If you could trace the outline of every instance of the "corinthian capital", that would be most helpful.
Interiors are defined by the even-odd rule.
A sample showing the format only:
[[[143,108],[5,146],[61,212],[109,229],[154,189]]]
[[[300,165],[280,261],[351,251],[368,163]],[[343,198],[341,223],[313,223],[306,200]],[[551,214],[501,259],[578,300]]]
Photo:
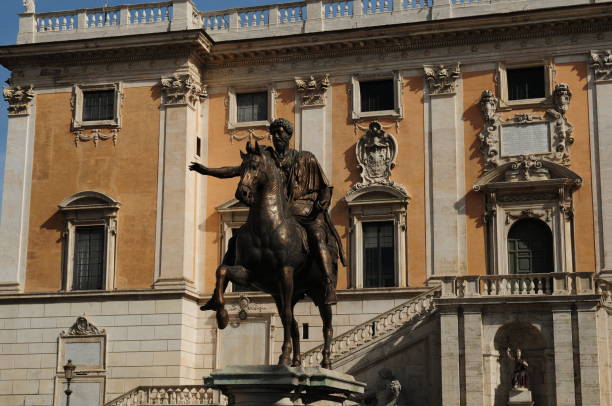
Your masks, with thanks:
[[[28,115],[30,112],[30,106],[34,96],[33,85],[29,85],[27,86],[12,86],[4,87],[3,91],[3,95],[8,104],[8,115],[13,116]]]
[[[447,67],[444,65],[433,66],[425,65],[424,68],[425,78],[428,85],[430,95],[452,94],[455,92],[456,82],[460,75],[460,68],[458,63],[453,67]]]
[[[175,75],[169,78],[161,78],[161,85],[165,98],[165,105],[194,105],[201,98],[207,97],[206,86],[201,86],[188,74],[181,75]]]
[[[594,72],[596,82],[597,81],[612,80],[612,50],[605,50],[607,51],[597,52],[593,51],[591,54],[591,66]]]

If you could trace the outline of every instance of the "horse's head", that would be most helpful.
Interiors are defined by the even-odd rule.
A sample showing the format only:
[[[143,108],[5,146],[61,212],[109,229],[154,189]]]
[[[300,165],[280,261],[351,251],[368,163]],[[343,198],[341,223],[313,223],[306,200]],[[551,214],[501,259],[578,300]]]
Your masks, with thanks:
[[[246,154],[241,151],[240,153],[242,160],[240,181],[235,194],[235,198],[249,206],[254,203],[256,196],[269,181],[272,175],[278,171],[275,160],[270,151],[256,142],[254,146],[247,142],[246,149]]]

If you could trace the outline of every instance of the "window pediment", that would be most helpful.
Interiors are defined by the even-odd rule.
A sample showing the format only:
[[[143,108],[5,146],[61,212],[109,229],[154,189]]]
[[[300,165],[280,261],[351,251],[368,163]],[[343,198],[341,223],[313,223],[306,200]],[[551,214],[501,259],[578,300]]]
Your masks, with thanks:
[[[345,198],[350,207],[352,205],[366,204],[389,203],[407,203],[410,198],[402,188],[399,188],[394,185],[368,185],[349,194]]]
[[[119,209],[120,203],[108,195],[99,192],[91,191],[83,191],[74,194],[64,199],[58,206],[63,211],[67,210],[88,209],[99,209],[110,208]]]

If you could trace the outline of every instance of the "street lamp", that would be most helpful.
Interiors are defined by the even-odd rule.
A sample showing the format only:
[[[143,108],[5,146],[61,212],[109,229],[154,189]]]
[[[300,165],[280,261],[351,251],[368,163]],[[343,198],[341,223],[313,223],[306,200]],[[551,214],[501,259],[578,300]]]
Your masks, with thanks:
[[[70,384],[72,379],[74,375],[74,371],[76,367],[69,358],[68,363],[63,366],[63,367],[65,374],[65,378],[67,382],[67,387],[65,391],[64,392],[66,395],[66,406],[70,406],[70,396],[72,392],[70,388]]]

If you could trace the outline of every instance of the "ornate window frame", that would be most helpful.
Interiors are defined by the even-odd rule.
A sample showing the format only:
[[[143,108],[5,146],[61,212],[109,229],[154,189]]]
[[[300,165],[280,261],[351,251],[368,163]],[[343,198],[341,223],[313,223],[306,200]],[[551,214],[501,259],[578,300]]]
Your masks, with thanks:
[[[73,84],[72,107],[73,114],[72,121],[72,127],[73,131],[105,127],[117,129],[121,127],[121,109],[123,94],[123,86],[121,82],[114,83],[90,84]],[[110,120],[103,120],[87,121],[83,120],[83,115],[84,93],[90,91],[106,91],[109,90],[114,90],[114,118]]]
[[[59,204],[59,209],[65,220],[64,230],[62,234],[63,246],[63,289],[67,291],[72,290],[74,271],[74,255],[76,235],[76,228],[80,226],[105,226],[105,243],[104,290],[111,290],[114,286],[116,256],[117,216],[120,203],[112,198],[102,193],[93,191],[82,191],[68,197]]]
[[[549,58],[540,60],[533,60],[522,62],[498,62],[496,75],[497,89],[497,93],[500,97],[499,110],[510,110],[514,108],[537,107],[549,106],[551,101],[551,97],[553,93],[555,72],[553,60]],[[544,66],[545,81],[544,85],[545,93],[545,97],[541,98],[516,100],[508,100],[508,91],[507,70],[512,69],[536,67]]]
[[[270,83],[265,87],[248,87],[242,88],[228,87],[227,92],[227,99],[226,101],[228,109],[227,129],[229,130],[268,127],[276,117],[276,112],[275,103],[277,95],[276,87],[274,83]],[[255,92],[267,92],[267,104],[268,102],[267,120],[243,122],[238,122],[238,118],[237,99],[235,95],[245,93],[253,93]]]
[[[82,343],[99,343],[99,363],[94,365],[88,364],[80,364],[77,359],[71,359],[76,368],[74,377],[71,382],[72,387],[82,384],[93,383],[98,383],[100,388],[98,405],[103,405],[104,401],[106,378],[106,349],[107,339],[105,330],[98,328],[87,320],[84,316],[79,316],[74,324],[66,331],[61,332],[59,338],[58,353],[55,378],[56,380],[54,398],[54,404],[63,404],[64,394],[64,388],[66,384],[66,379],[63,367],[68,361],[67,353],[66,349],[67,345]]]
[[[544,123],[548,125],[549,152],[527,154],[535,156],[539,159],[546,159],[566,166],[570,164],[570,152],[569,147],[574,143],[573,132],[573,127],[567,119],[565,114],[569,108],[572,95],[568,85],[563,82],[555,85],[552,96],[553,108],[546,111],[544,116],[538,116],[531,114],[517,114],[508,119],[502,119],[499,110],[501,101],[496,97],[491,90],[486,90],[481,94],[480,105],[485,123],[484,128],[479,136],[481,143],[481,149],[485,157],[486,167],[489,170],[509,162],[515,162],[520,159],[521,155],[502,155],[503,128],[511,126],[525,126]]]
[[[532,156],[525,157],[519,162],[506,163],[482,176],[474,186],[474,191],[485,193],[486,205],[484,216],[487,232],[487,250],[489,274],[508,275],[508,261],[507,240],[510,229],[516,222],[524,218],[536,218],[546,223],[552,232],[553,242],[554,272],[573,272],[574,267],[573,248],[573,207],[572,192],[582,184],[582,179],[568,168],[546,160],[538,160]]]
[[[217,211],[220,216],[220,228],[219,233],[220,237],[219,252],[219,261],[220,263],[227,250],[229,241],[232,235],[232,229],[238,228],[245,224],[248,216],[249,208],[248,206],[234,198],[217,207]],[[233,287],[231,282],[230,282],[227,289],[228,292],[233,292]]]
[[[398,70],[386,73],[358,74],[352,74],[350,79],[351,99],[351,119],[354,121],[365,119],[371,119],[375,118],[388,117],[400,120],[403,118],[403,105],[402,101],[403,85],[403,79],[401,71]],[[386,110],[365,112],[361,112],[361,104],[360,81],[384,80],[385,79],[392,79],[394,84],[394,109],[390,110]]]
[[[370,185],[352,192],[345,197],[349,210],[349,219],[350,223],[349,236],[351,275],[351,286],[355,288],[364,288],[363,241],[363,224],[367,222],[389,221],[393,222],[394,236],[394,263],[395,287],[402,287],[407,286],[406,273],[406,233],[407,227],[406,223],[407,209],[409,198],[405,192],[399,188],[387,185]]]

